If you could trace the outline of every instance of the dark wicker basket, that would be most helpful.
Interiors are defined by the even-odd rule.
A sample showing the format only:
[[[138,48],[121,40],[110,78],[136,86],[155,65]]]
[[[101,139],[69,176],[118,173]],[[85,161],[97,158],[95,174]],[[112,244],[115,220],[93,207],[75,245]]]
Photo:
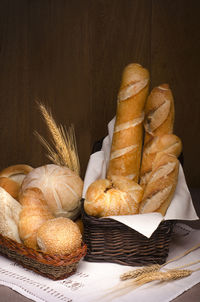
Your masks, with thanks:
[[[0,253],[10,259],[23,266],[24,267],[34,271],[39,274],[49,278],[53,280],[59,280],[68,277],[73,274],[76,270],[80,259],[84,257],[86,253],[86,244],[82,244],[82,246],[73,253],[66,255],[50,255],[45,253],[41,251],[37,251],[31,248],[28,248],[22,244],[21,244],[1,235],[0,236]]]
[[[174,223],[174,221],[162,221],[150,238],[148,238],[127,226],[119,222],[109,218],[97,218],[87,215],[84,210],[84,200],[82,200],[82,219],[84,226],[84,241],[87,246],[87,253],[84,259],[91,262],[110,262],[124,265],[137,266],[152,264],[163,264],[168,256],[169,246]]]

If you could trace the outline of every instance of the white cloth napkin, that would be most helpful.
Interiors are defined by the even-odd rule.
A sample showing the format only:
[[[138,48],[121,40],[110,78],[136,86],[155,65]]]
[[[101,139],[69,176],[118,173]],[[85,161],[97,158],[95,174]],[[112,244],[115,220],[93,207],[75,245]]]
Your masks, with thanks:
[[[161,283],[153,282],[136,289],[132,288],[125,293],[118,289],[125,284],[120,279],[120,274],[136,268],[109,263],[93,263],[82,261],[79,264],[77,272],[72,276],[63,280],[57,281],[50,280],[24,268],[0,255],[0,284],[9,287],[30,299],[37,302],[98,302],[107,302],[111,301],[116,302],[142,302],[169,302],[199,282],[200,282],[200,270],[195,272],[185,279],[181,279],[174,281]],[[200,243],[200,230],[193,230],[189,227],[178,224],[175,230],[176,234],[170,246],[170,253],[168,259],[172,259],[176,256],[181,254],[190,248]],[[181,259],[167,265],[166,268],[174,268],[181,265],[199,260],[200,258],[200,249],[197,249]],[[194,269],[200,268],[200,263],[187,268]],[[114,293],[110,294],[114,288]]]
[[[112,218],[128,226],[149,238],[152,234],[157,228],[161,221],[166,220],[195,220],[199,219],[194,208],[191,196],[187,186],[182,166],[180,164],[179,172],[178,181],[174,196],[164,218],[160,213],[152,213],[136,215],[132,215],[110,216]],[[105,178],[110,155],[110,151],[115,120],[115,117],[108,123],[108,134],[103,141],[102,148],[101,150],[91,155],[88,164],[86,172],[84,181],[83,194],[83,199],[90,184],[96,180],[101,178]]]

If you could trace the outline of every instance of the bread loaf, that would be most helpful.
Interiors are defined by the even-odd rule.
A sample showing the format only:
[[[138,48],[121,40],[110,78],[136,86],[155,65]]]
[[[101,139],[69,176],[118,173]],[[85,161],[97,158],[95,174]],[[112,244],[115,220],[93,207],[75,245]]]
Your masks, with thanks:
[[[17,165],[13,165],[8,167],[4,169],[0,172],[0,177],[5,177],[9,178],[18,183],[19,183],[20,186],[26,174],[27,175],[33,168],[31,166],[23,164],[19,164]]]
[[[100,179],[92,183],[89,187],[86,193],[84,205],[85,212],[89,215],[100,217],[104,217],[114,215],[130,215],[138,213],[139,208],[139,204],[142,198],[143,192],[142,188],[138,184],[124,176],[116,176],[114,175],[110,177],[112,179]]]
[[[76,224],[71,220],[67,218],[62,217],[58,217],[47,221],[38,229],[37,236],[37,242],[40,249],[45,252],[49,254],[69,254],[73,252],[81,246],[82,238],[81,232]]]
[[[68,168],[63,166],[59,166],[54,164],[48,164],[34,169],[25,177],[21,187],[22,194],[27,188],[34,187],[39,188],[42,192],[50,210],[54,216],[58,217],[59,216],[67,217],[71,219],[75,219],[79,216],[80,212],[80,201],[82,194],[83,182],[79,176],[74,172]]]
[[[143,133],[144,106],[146,101],[149,85],[149,72],[139,64],[130,64],[125,69],[123,73],[121,85],[118,96],[117,110],[111,149],[109,165],[107,171],[107,178],[111,178],[112,175],[116,175],[125,176],[137,182],[139,174]]]
[[[142,162],[140,176],[140,185],[144,188],[146,184],[147,184],[152,170],[152,166],[155,158],[158,153],[160,152],[164,152],[164,153],[173,155],[177,157],[179,156],[182,150],[182,143],[180,139],[180,138],[173,134],[166,134],[161,136],[157,136],[152,139],[147,143],[145,145],[143,149]]]
[[[48,209],[46,201],[40,189],[36,188],[28,188],[20,195],[19,200],[22,206],[22,209],[20,214],[19,223],[19,234],[21,239],[26,246],[34,249],[37,249],[37,245],[36,236],[38,228],[47,220],[53,218],[53,216]]]
[[[18,199],[18,195],[20,190],[20,185],[19,183],[15,181],[10,178],[6,177],[0,177],[0,187],[4,188],[14,199]]]
[[[153,162],[152,171],[150,174],[149,180],[146,185],[143,196],[139,211],[142,215],[144,213],[155,212],[160,212],[164,216],[168,207],[172,200],[177,183],[178,179],[179,166],[179,162],[176,156],[161,152],[159,152],[156,156]]]
[[[22,243],[21,242],[18,231],[19,216],[22,208],[18,201],[17,201],[8,193],[4,189],[0,187],[0,234],[11,239],[20,243]]]
[[[164,134],[169,134],[173,133],[174,119],[174,103],[173,96],[168,84],[163,84],[154,88],[151,92],[147,99],[145,107],[145,122],[144,120],[145,134],[144,145],[146,145],[153,137],[160,136]]]

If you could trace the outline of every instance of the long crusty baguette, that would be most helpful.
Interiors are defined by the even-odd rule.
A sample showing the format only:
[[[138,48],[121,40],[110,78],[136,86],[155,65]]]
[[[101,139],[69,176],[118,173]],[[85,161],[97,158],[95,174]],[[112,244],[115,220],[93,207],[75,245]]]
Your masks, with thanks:
[[[182,150],[182,143],[180,139],[180,138],[173,134],[166,134],[164,135],[155,137],[151,140],[144,146],[142,158],[142,162],[140,174],[140,185],[144,188],[147,183],[148,183],[149,179],[152,169],[153,163],[157,154],[160,152],[164,152],[164,153],[173,155],[177,157],[179,156]]]
[[[140,207],[139,211],[142,215],[144,213],[155,212],[160,212],[164,216],[168,207],[172,200],[177,183],[178,179],[179,166],[179,162],[176,156],[168,154],[163,152],[159,152],[156,156],[153,163],[152,171],[150,174],[150,178],[145,188],[143,198]]]
[[[145,132],[144,147],[154,136],[160,136],[164,134],[169,134],[173,133],[174,119],[174,103],[173,96],[168,84],[163,84],[153,89],[148,97],[145,107],[145,120],[144,122]]]
[[[125,69],[123,73],[121,85],[118,96],[118,102],[117,106],[116,119],[113,136],[109,164],[107,172],[107,177],[109,178],[113,175],[118,175],[125,176],[134,181],[138,181],[141,157],[141,152],[143,136],[143,130],[144,108],[148,92],[149,84],[149,71],[138,64],[130,64]]]

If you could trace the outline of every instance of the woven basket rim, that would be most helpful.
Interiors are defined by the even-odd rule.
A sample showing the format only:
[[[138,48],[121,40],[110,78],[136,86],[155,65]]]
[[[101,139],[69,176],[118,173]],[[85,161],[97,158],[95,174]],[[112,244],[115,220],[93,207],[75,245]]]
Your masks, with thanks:
[[[69,254],[55,254],[51,255],[40,250],[35,250],[13,240],[0,234],[0,245],[7,249],[11,250],[19,254],[32,259],[41,263],[56,266],[64,266],[69,265],[75,262],[78,262],[81,258],[85,256],[87,250],[87,246],[83,241],[81,245],[81,246],[73,252]],[[0,252],[2,255],[3,253]]]
[[[111,218],[103,217],[98,218],[87,214],[84,209],[84,198],[82,198],[81,201],[81,211],[83,216],[84,214],[84,219],[85,221],[95,225],[98,226],[102,227],[104,226],[114,228],[112,227],[123,228],[128,228],[132,230],[134,232],[136,232],[143,236],[144,236],[143,234],[132,228],[118,221]],[[176,222],[176,220],[162,220],[156,229],[153,233],[158,229],[160,225],[169,224],[175,224]]]

